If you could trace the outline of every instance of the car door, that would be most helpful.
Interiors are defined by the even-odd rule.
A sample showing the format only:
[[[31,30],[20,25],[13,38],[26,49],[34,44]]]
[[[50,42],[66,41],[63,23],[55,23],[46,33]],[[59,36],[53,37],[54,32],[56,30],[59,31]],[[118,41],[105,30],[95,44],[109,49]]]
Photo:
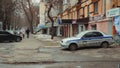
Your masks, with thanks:
[[[14,38],[12,34],[8,32],[4,32],[6,35],[6,40],[8,41],[12,41]]]
[[[12,38],[12,34],[11,34],[8,32],[4,31],[3,33],[4,41],[10,41],[14,38]]]
[[[91,32],[86,33],[84,36],[83,34],[82,41],[83,46],[89,46],[93,45],[94,41],[92,41],[93,33]]]
[[[103,39],[103,34],[99,32],[93,32],[93,39],[92,40],[94,41],[92,45],[95,46],[99,46],[101,43]]]
[[[3,33],[4,32],[0,31],[0,41],[3,41],[4,39]]]
[[[90,32],[86,34],[83,36],[84,41],[83,39],[83,44],[86,44],[86,46],[98,46],[101,42],[103,37],[102,33],[98,32]]]
[[[2,41],[6,41],[7,40],[6,33],[3,31],[1,31],[0,34],[0,40]]]

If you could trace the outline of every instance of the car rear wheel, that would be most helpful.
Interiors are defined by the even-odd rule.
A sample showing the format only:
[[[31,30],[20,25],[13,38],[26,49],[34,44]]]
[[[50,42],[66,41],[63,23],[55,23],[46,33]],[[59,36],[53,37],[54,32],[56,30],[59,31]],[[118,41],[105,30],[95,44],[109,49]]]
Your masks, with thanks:
[[[21,38],[17,37],[16,40],[16,42],[20,42],[21,40]]]
[[[71,44],[69,47],[70,50],[73,51],[74,51],[78,48],[76,44]]]
[[[109,47],[109,43],[107,42],[103,42],[101,45],[102,48],[108,48]]]

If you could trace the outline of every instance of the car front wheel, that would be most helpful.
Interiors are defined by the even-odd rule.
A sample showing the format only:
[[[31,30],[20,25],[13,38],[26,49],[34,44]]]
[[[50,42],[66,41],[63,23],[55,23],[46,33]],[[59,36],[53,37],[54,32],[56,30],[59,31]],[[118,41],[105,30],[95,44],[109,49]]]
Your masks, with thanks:
[[[69,48],[71,51],[75,51],[77,49],[77,45],[75,44],[71,44],[69,47]]]

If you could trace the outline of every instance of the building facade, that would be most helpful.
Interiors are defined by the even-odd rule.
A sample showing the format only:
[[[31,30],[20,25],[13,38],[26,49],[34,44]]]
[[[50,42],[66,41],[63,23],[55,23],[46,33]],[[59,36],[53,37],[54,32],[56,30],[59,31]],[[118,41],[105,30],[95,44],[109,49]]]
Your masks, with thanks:
[[[106,13],[107,11],[112,9],[115,8],[119,8],[120,6],[120,1],[118,0],[63,0],[59,7],[59,8],[61,7],[62,8],[62,12],[59,12],[61,10],[58,10],[58,14],[57,16],[56,14],[57,19],[55,19],[57,24],[58,25],[54,27],[58,28],[56,30],[58,36],[62,36],[67,37],[74,36],[82,31],[89,30],[99,30],[105,33],[109,34],[113,34],[115,31],[114,25],[113,21],[114,23],[113,17],[107,17]],[[49,30],[48,31],[49,33]]]
[[[74,36],[76,34],[80,33],[81,31],[90,30],[99,30],[105,33],[109,34],[113,34],[115,30],[114,29],[113,21],[112,18],[110,18],[106,17],[106,11],[116,7],[119,7],[120,4],[118,0],[79,0],[75,3],[73,4],[75,5],[70,6],[70,3],[69,6],[71,7],[66,8],[66,11],[65,9],[61,15],[63,16],[61,18],[63,19],[63,24],[64,28],[63,33],[64,31],[63,36],[67,37],[72,36]],[[69,21],[65,21],[64,23],[64,20],[68,20]],[[69,2],[73,2],[71,1],[73,0],[69,1]]]

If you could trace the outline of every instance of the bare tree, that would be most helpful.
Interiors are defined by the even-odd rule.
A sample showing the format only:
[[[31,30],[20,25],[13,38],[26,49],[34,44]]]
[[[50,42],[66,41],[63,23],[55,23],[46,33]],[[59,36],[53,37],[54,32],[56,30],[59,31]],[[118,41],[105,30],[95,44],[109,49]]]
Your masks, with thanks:
[[[55,16],[52,16],[51,12],[52,12],[52,8],[53,10],[59,10],[61,5],[62,6],[62,3],[63,1],[62,0],[45,0],[47,6],[47,15],[51,22],[52,23],[51,28],[52,28],[51,39],[54,39],[54,33],[55,33],[55,30],[54,30],[54,22],[56,21],[54,19]],[[59,11],[57,13],[59,13]],[[56,15],[56,16],[58,16]]]
[[[23,0],[20,2],[25,15],[26,15],[29,25],[31,32],[32,34],[33,32],[33,26],[36,15],[35,14],[34,6],[32,2],[32,0]]]
[[[1,7],[0,12],[0,21],[4,22],[3,23],[3,30],[6,30],[7,27],[9,30],[10,24],[11,16],[13,13],[15,9],[16,1],[17,0],[1,0],[0,5],[0,9]]]

